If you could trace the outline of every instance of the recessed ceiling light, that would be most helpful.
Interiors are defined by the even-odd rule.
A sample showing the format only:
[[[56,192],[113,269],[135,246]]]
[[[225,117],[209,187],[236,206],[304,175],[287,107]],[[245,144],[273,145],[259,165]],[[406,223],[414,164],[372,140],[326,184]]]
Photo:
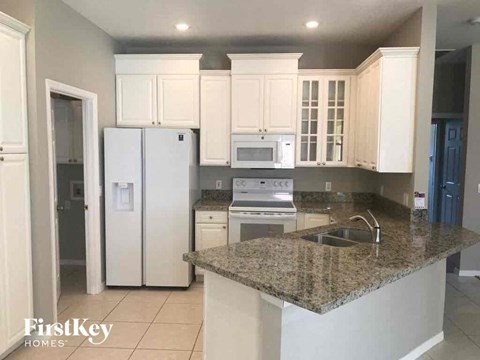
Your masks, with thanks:
[[[319,25],[320,24],[316,21],[308,21],[305,25],[306,27],[310,29],[314,29],[318,27]]]
[[[179,31],[186,31],[191,27],[187,24],[185,23],[179,23],[175,25],[176,29]]]
[[[474,17],[469,20],[469,23],[472,25],[480,25],[480,16],[476,17]]]

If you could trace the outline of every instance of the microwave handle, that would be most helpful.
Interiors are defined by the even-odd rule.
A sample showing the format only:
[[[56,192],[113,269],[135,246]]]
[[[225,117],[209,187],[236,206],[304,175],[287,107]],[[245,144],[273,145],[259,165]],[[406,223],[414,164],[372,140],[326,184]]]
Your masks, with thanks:
[[[283,157],[282,148],[282,141],[278,141],[277,144],[277,163],[282,164]]]

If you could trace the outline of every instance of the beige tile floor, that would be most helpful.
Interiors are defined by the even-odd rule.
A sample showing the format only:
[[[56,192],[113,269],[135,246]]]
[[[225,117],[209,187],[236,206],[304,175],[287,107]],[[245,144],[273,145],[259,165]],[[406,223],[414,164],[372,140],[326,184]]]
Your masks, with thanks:
[[[61,269],[62,295],[58,304],[58,321],[65,321],[70,318],[87,318],[91,320],[86,325],[103,323],[114,325],[107,340],[102,345],[91,345],[84,336],[54,338],[65,341],[65,347],[25,348],[21,347],[9,356],[7,360],[98,360],[191,360],[202,359],[203,339],[203,285],[195,282],[188,290],[124,289],[108,289],[96,296],[85,295],[86,280],[84,267],[66,266]]]
[[[202,360],[203,329],[202,331],[203,318],[202,314],[203,290],[202,284],[194,283],[189,290],[150,290],[128,289],[109,289],[96,296],[85,295],[85,276],[82,268],[68,267],[62,270],[62,296],[59,303],[59,318],[65,320],[71,317],[85,317],[91,319],[91,323],[102,323],[114,324],[110,336],[102,345],[94,346],[81,337],[57,338],[67,341],[65,348],[20,348],[6,359],[10,360],[66,360],[111,360]],[[445,340],[419,358],[423,360],[480,360],[480,280],[473,278],[459,278],[452,274],[447,274],[444,326]]]

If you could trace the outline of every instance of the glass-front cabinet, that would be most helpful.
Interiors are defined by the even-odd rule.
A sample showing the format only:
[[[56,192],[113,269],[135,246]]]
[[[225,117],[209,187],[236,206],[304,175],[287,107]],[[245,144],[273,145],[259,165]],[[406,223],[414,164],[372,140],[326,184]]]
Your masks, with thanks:
[[[296,167],[331,166],[347,166],[347,150],[349,110],[350,76],[299,76],[299,103],[297,137],[297,152]]]

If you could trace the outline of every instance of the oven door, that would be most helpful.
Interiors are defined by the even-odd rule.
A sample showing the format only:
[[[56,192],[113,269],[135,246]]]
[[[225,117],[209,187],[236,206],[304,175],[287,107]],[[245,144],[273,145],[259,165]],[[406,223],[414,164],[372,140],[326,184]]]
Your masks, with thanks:
[[[231,168],[281,168],[281,165],[279,161],[279,141],[234,141],[232,144],[232,161]]]
[[[229,214],[229,244],[264,237],[275,237],[282,234],[296,230],[296,213],[276,213],[254,212],[234,212],[232,210]]]

